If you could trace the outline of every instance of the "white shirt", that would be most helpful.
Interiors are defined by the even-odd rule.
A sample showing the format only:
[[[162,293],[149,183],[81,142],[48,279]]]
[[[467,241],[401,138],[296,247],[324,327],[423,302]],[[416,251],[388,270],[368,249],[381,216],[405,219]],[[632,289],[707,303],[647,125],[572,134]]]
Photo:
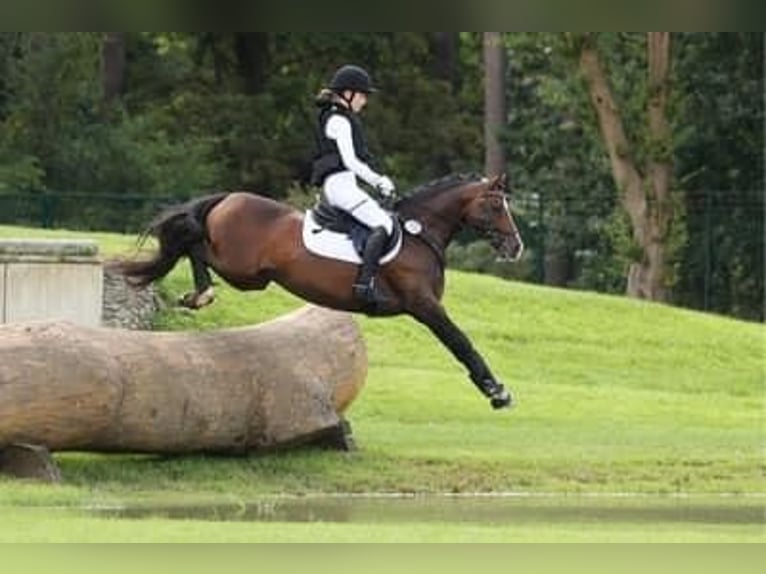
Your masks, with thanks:
[[[351,123],[347,118],[340,114],[335,113],[331,115],[325,125],[325,133],[327,137],[335,141],[339,150],[343,165],[351,172],[372,186],[376,187],[382,178],[382,176],[374,171],[364,162],[357,157],[354,149]]]

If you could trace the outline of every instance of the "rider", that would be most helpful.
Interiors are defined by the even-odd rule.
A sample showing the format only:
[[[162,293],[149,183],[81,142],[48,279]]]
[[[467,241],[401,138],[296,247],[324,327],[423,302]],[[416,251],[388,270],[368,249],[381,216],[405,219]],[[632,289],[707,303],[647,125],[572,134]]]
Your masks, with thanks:
[[[376,91],[366,70],[354,65],[344,65],[335,72],[329,85],[318,94],[316,101],[319,111],[318,115],[317,152],[313,165],[312,182],[322,187],[325,199],[329,204],[346,212],[371,229],[371,233],[366,242],[358,275],[352,287],[354,296],[365,304],[381,303],[381,299],[375,288],[375,276],[382,252],[393,230],[393,225],[390,217],[385,210],[358,185],[357,177],[372,186],[384,197],[390,197],[394,191],[394,184],[390,178],[374,171],[370,166],[374,159],[368,150],[361,122],[358,115],[365,106],[369,95]]]

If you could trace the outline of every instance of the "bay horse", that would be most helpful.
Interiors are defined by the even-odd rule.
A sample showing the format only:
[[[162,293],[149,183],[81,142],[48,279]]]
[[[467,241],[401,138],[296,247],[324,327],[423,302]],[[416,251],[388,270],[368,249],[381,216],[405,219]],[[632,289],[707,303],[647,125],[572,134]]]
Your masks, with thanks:
[[[157,238],[159,249],[150,260],[129,260],[116,263],[117,267],[134,285],[146,285],[166,275],[184,255],[190,260],[195,289],[180,300],[185,306],[196,309],[211,303],[214,295],[209,268],[229,284],[240,290],[263,290],[273,281],[304,300],[330,308],[376,316],[409,315],[426,326],[467,369],[471,380],[495,409],[512,406],[512,396],[494,375],[468,338],[450,318],[441,302],[445,283],[446,247],[463,227],[471,228],[488,239],[502,259],[517,260],[523,251],[523,244],[505,193],[505,175],[490,179],[475,175],[452,175],[421,186],[395,203],[394,210],[401,221],[414,220],[420,224],[408,227],[417,233],[405,233],[398,257],[381,266],[376,277],[377,286],[385,302],[372,310],[353,298],[351,286],[359,269],[355,264],[314,255],[305,248],[302,238],[303,213],[287,205],[263,196],[244,192],[222,193],[201,197],[165,210],[151,224],[140,241],[151,235]]]

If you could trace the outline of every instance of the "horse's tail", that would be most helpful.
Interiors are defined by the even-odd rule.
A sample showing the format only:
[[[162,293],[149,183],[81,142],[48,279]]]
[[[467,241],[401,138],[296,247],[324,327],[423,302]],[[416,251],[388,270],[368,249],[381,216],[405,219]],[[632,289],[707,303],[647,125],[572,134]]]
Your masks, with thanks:
[[[152,258],[145,260],[125,260],[111,264],[134,286],[145,286],[169,273],[181,257],[188,254],[192,248],[206,240],[205,220],[210,210],[229,194],[219,193],[191,200],[183,204],[169,207],[159,214],[139,237],[138,242],[139,248],[150,235],[157,239],[158,249]]]

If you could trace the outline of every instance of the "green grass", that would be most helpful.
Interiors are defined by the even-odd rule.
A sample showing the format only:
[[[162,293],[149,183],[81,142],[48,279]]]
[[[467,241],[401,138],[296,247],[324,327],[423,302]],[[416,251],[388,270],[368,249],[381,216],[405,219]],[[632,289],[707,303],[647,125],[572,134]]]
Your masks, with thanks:
[[[0,505],[80,505],[102,500],[122,503],[148,496],[233,497],[245,500],[274,493],[371,492],[502,492],[764,493],[764,365],[766,337],[765,326],[623,298],[547,288],[450,271],[444,303],[497,374],[517,394],[517,408],[495,413],[473,387],[461,367],[423,327],[406,317],[390,319],[358,318],[367,342],[370,366],[367,384],[347,414],[360,451],[348,454],[305,449],[238,459],[202,457],[160,458],[124,455],[58,454],[67,486],[51,487],[0,481]],[[216,304],[197,313],[168,309],[157,320],[157,329],[209,329],[262,322],[303,304],[275,286],[261,293],[241,293],[219,284]],[[107,256],[131,251],[135,239],[112,234],[88,234],[98,240]],[[189,289],[191,281],[185,262],[162,283],[163,292],[173,297]],[[97,528],[141,537],[141,526],[104,521]],[[0,227],[0,236],[38,236],[38,231]],[[271,526],[231,527],[260,538]],[[285,526],[285,537],[305,535],[304,525]],[[192,540],[209,527],[203,525],[187,525]],[[435,535],[427,524],[418,530],[426,539]],[[82,236],[67,232],[44,232],[46,236]],[[574,528],[562,538],[575,540],[581,531]]]
[[[646,524],[626,522],[609,523],[585,521],[557,522],[539,522],[515,524],[430,523],[408,522],[403,524],[381,523],[241,522],[220,522],[196,520],[177,520],[158,518],[123,520],[73,516],[57,511],[32,511],[28,509],[4,510],[0,538],[4,542],[65,542],[74,540],[92,542],[392,542],[674,542],[763,542],[765,538],[757,525],[737,524],[715,525],[702,523],[672,522],[647,528]]]

